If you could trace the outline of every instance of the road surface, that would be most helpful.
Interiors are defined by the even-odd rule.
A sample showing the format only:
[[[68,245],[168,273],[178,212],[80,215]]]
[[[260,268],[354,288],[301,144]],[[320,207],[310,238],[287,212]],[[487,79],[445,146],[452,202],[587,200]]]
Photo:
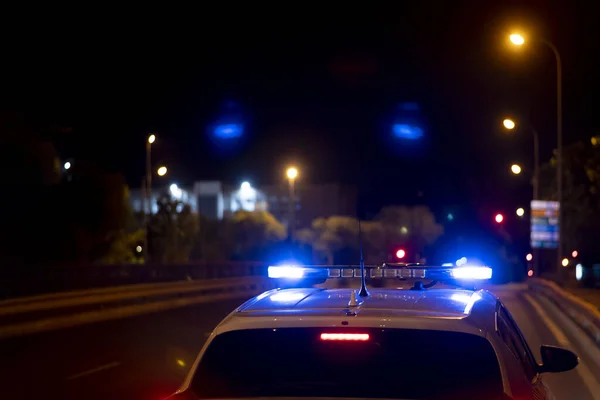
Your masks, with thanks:
[[[46,398],[102,400],[110,399],[157,400],[165,397],[176,389],[213,327],[234,308],[241,303],[241,299],[211,304],[207,304],[160,313],[5,340],[0,342],[0,397],[13,400],[22,399]],[[569,321],[545,299],[528,292],[523,285],[510,285],[490,288],[498,293],[519,324],[539,360],[539,347],[542,343],[567,346],[581,355],[582,365],[575,370],[562,374],[547,374],[545,378],[559,400],[600,400],[600,351]]]

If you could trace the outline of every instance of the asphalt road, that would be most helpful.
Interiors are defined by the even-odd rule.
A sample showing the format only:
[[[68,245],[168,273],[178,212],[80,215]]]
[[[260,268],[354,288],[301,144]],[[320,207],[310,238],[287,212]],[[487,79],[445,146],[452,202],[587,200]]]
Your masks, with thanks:
[[[104,399],[158,400],[165,397],[176,389],[213,327],[244,299],[240,299],[120,320],[94,324],[60,331],[5,340],[0,342],[0,399]],[[523,286],[513,285],[490,288],[498,293],[517,321],[539,360],[539,347],[542,343],[567,346],[581,355],[582,363],[576,370],[562,374],[547,374],[544,378],[559,400],[600,400],[600,350],[553,306],[547,300],[528,293]]]

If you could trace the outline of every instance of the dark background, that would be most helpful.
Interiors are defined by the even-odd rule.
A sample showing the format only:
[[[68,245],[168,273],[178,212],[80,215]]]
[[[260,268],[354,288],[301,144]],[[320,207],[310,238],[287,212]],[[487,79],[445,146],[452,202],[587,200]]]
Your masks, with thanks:
[[[562,54],[564,67],[564,144],[599,133],[595,109],[600,91],[598,48],[591,5],[560,2],[502,2],[501,6],[470,2],[378,2],[376,6],[343,2],[292,2],[257,5],[201,3],[190,9],[113,8],[97,9],[53,8],[51,12],[6,13],[3,31],[2,109],[26,112],[30,121],[55,129],[51,134],[63,158],[93,159],[105,169],[123,172],[130,186],[139,186],[144,170],[144,141],[149,132],[157,132],[158,140],[153,149],[155,160],[169,165],[169,182],[185,184],[197,179],[219,179],[236,183],[246,180],[256,184],[281,182],[288,162],[299,165],[302,182],[347,182],[361,185],[360,215],[367,216],[386,204],[427,203],[437,212],[466,212],[482,207],[512,213],[517,205],[526,206],[532,192],[527,176],[511,177],[508,167],[515,161],[532,170],[532,142],[526,129],[508,137],[499,125],[505,114],[535,126],[541,134],[542,160],[548,160],[556,143],[554,56],[545,46],[531,42],[518,52],[508,47],[506,37],[512,28],[519,28],[530,37],[543,36],[554,42]],[[209,139],[206,126],[220,116],[227,101],[234,101],[243,111],[247,123],[244,141],[223,149]],[[392,139],[389,124],[400,102],[417,102],[426,134],[420,142]]]

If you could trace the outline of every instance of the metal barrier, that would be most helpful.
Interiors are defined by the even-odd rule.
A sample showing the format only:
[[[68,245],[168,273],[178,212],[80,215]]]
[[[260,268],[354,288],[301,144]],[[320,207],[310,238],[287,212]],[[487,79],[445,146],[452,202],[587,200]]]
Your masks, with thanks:
[[[256,276],[266,276],[267,263],[239,262],[203,262],[162,265],[158,264],[103,265],[79,265],[35,266],[24,268],[6,269],[0,281],[0,299],[7,299],[16,297],[37,295],[49,293],[90,289],[126,285],[181,281]]]
[[[197,304],[220,301],[237,298],[244,299],[273,288],[273,282],[267,278],[253,277],[244,278],[210,279],[194,281],[173,282],[158,284],[125,286],[91,290],[60,293],[0,301],[0,339],[10,337],[71,327],[89,323],[129,317]]]
[[[543,294],[563,312],[568,316],[594,340],[596,344],[600,346],[600,311],[597,307],[568,292],[561,288],[556,283],[543,279],[537,278],[533,278],[528,281],[529,289],[536,292]]]

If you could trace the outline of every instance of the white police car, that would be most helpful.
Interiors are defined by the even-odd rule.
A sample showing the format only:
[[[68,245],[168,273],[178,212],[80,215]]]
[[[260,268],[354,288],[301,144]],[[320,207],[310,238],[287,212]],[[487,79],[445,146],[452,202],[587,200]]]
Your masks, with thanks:
[[[569,350],[542,345],[543,365],[538,365],[521,333],[510,315],[498,298],[485,290],[475,290],[474,283],[491,278],[491,269],[487,267],[429,267],[412,264],[385,264],[381,267],[366,267],[366,273],[355,267],[307,267],[279,266],[269,267],[269,276],[302,285],[305,281],[321,281],[323,277],[330,278],[369,276],[374,279],[402,279],[401,284],[410,283],[406,290],[384,288],[367,291],[363,277],[360,290],[301,287],[268,291],[244,303],[217,326],[201,351],[185,382],[173,398],[194,399],[279,398],[289,397],[316,398],[446,399],[553,399],[539,374],[571,370],[578,364],[578,357]],[[464,288],[431,288],[437,280]]]

